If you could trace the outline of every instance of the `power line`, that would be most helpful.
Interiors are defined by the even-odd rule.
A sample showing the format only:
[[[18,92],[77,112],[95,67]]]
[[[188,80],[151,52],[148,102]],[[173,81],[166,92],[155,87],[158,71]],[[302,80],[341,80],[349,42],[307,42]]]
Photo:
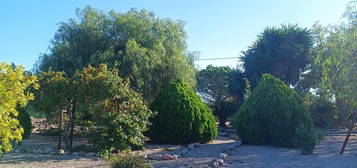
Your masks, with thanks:
[[[199,61],[212,60],[216,60],[229,59],[236,59],[240,57],[225,57],[223,58],[212,58],[202,59],[198,59],[194,61]]]

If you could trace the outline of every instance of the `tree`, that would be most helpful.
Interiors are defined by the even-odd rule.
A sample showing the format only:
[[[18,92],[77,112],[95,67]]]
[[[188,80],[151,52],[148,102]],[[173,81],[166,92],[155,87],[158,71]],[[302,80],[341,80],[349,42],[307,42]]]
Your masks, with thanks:
[[[13,142],[17,142],[21,141],[23,132],[23,128],[19,124],[17,117],[19,113],[16,108],[20,106],[20,107],[24,107],[29,101],[33,99],[33,94],[28,91],[28,88],[31,87],[37,88],[36,80],[36,76],[27,76],[24,72],[24,67],[20,66],[13,67],[5,63],[1,63],[0,66],[0,121],[0,155],[11,150]]]
[[[73,89],[72,82],[69,78],[67,78],[64,72],[54,72],[51,68],[45,72],[41,72],[38,76],[40,86],[41,86],[39,90],[35,92],[35,100],[33,103],[33,107],[39,112],[44,114],[49,122],[58,123],[60,132],[58,142],[58,150],[61,149],[62,138],[63,134],[64,136],[65,143],[67,148],[71,148],[70,145],[71,140],[69,136],[71,128],[72,123],[74,122],[72,113],[74,109],[70,108],[72,107],[71,100],[73,100],[73,96],[75,93]],[[64,118],[65,113],[69,121],[65,131],[62,129],[65,123]]]
[[[297,25],[283,25],[279,28],[273,27],[266,28],[263,33],[259,35],[257,40],[248,50],[244,52],[240,59],[243,63],[243,67],[250,83],[251,88],[254,89],[261,78],[263,73],[268,73],[284,81],[289,85],[295,85],[298,81],[301,74],[309,63],[308,55],[309,51],[312,46],[312,39],[310,31],[306,29],[298,27]]]
[[[235,70],[227,66],[217,67],[210,65],[205,68],[199,71],[197,77],[197,90],[199,94],[208,105],[212,108],[214,113],[218,118],[220,122],[220,126],[225,126],[225,123],[229,116],[231,116],[243,101],[245,92],[246,84],[243,73],[239,70]]]
[[[35,107],[40,111],[45,113],[48,119],[59,123],[60,130],[62,131],[62,123],[68,122],[64,135],[67,148],[72,149],[74,130],[75,125],[83,125],[83,123],[88,123],[89,128],[93,128],[91,141],[104,155],[109,154],[114,150],[121,150],[128,149],[133,146],[139,146],[143,144],[143,133],[149,125],[148,118],[153,114],[147,107],[141,96],[136,92],[129,88],[129,83],[119,77],[117,70],[108,68],[106,64],[101,64],[96,67],[89,66],[80,70],[76,70],[75,74],[71,77],[67,77],[65,73],[61,72],[55,72],[50,69],[49,71],[40,73],[39,80],[42,88],[36,94],[36,100]],[[59,139],[58,148],[61,148],[61,142],[62,134],[60,134]]]
[[[264,74],[261,80],[248,99],[244,103],[237,113],[235,117],[234,125],[240,138],[241,138],[243,143],[263,145],[269,144],[280,147],[300,147],[306,149],[306,153],[312,152],[314,145],[318,142],[319,138],[315,134],[311,117],[309,113],[304,106],[302,100],[294,90],[290,88],[280,80],[268,74]]]
[[[129,84],[118,76],[118,71],[109,69],[106,65],[102,64],[97,68],[89,66],[80,71],[76,71],[73,81],[76,92],[75,98],[76,102],[76,118],[79,120],[83,120],[92,121],[94,128],[92,141],[103,154],[110,154],[112,151],[125,150],[135,147],[142,146],[144,142],[144,137],[143,132],[145,132],[150,124],[148,119],[154,114],[147,107],[141,96],[136,92],[129,88]]]
[[[357,74],[356,76],[357,68],[357,26],[356,22],[357,20],[356,9],[357,1],[351,1],[347,8],[345,15],[347,22],[338,26],[327,28],[327,35],[322,42],[317,44],[317,45],[323,49],[316,57],[316,62],[320,62],[322,66],[322,87],[326,92],[330,94],[332,98],[336,100],[337,106],[339,112],[347,111],[347,120],[349,131],[344,144],[341,150],[342,154],[357,118]]]
[[[158,96],[151,105],[152,111],[157,111],[157,115],[151,119],[152,124],[148,132],[149,137],[155,142],[174,144],[186,144],[194,142],[199,142],[204,143],[214,139],[217,135],[217,128],[215,119],[211,111],[201,100],[194,90],[187,86],[181,81],[180,80],[171,83],[168,87],[161,91]]]
[[[193,62],[186,51],[186,34],[184,30],[184,25],[182,21],[175,21],[168,19],[162,19],[157,17],[152,13],[142,10],[140,11],[133,9],[126,13],[119,13],[112,11],[107,14],[89,7],[87,7],[82,10],[77,10],[77,19],[71,19],[65,23],[61,23],[51,43],[50,52],[41,56],[37,67],[38,71],[46,71],[51,67],[56,71],[64,71],[68,77],[72,77],[77,69],[81,69],[89,65],[96,66],[102,63],[108,64],[110,68],[115,68],[119,70],[119,75],[125,79],[129,79],[131,88],[143,95],[147,102],[151,102],[156,96],[162,88],[166,87],[170,81],[180,78],[190,86],[194,86],[195,82],[195,71]]]

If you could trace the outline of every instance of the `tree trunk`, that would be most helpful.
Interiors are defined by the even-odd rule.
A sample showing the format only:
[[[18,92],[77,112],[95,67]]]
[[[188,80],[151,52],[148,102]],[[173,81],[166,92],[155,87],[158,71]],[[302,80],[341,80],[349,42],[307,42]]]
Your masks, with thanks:
[[[72,103],[71,114],[71,120],[72,118],[71,122],[70,135],[70,142],[69,146],[70,152],[72,152],[73,140],[74,124],[74,120],[75,120],[74,116],[75,108],[75,102],[73,99]]]
[[[347,144],[349,139],[354,127],[355,121],[355,114],[353,111],[352,115],[352,119],[351,124],[349,128],[344,142],[342,147],[340,151],[340,154],[343,154],[345,150],[345,148]]]
[[[353,122],[351,126],[350,126],[348,131],[344,142],[342,147],[340,151],[340,154],[343,154],[345,150],[346,144],[347,146],[348,141],[353,129],[354,124]]]
[[[62,129],[63,115],[63,110],[62,108],[60,114],[59,129],[59,134],[58,145],[57,150],[60,150],[61,149],[62,135]]]

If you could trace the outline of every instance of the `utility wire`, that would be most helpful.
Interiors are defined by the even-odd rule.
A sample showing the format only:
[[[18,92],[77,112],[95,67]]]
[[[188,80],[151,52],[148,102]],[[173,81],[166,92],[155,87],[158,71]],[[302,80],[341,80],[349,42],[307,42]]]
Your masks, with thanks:
[[[212,58],[202,59],[198,59],[194,61],[199,61],[212,60],[216,60],[229,59],[236,59],[240,57],[225,57],[223,58]]]

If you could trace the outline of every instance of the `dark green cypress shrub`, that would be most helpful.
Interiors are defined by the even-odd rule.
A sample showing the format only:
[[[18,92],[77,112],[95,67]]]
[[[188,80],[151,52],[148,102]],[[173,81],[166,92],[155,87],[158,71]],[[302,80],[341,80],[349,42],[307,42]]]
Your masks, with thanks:
[[[22,135],[22,136],[23,139],[27,139],[30,135],[32,130],[32,124],[30,116],[26,109],[27,108],[18,108],[18,113],[19,113],[17,117],[17,118],[19,121],[20,125],[23,129],[24,131]]]
[[[148,132],[149,137],[155,142],[159,143],[180,144],[187,144],[193,142],[199,142],[204,143],[214,139],[217,135],[217,127],[215,119],[210,109],[205,105],[194,91],[180,81],[176,81],[171,83],[166,89],[162,90],[158,96],[151,105],[151,110],[157,112],[157,115],[151,119],[152,123],[150,130]]]
[[[265,74],[250,96],[241,107],[235,117],[235,122],[234,124],[238,134],[244,143],[260,145],[270,144],[274,146],[283,147],[289,147],[310,148],[318,142],[311,138],[318,139],[315,135],[305,135],[309,138],[301,138],[301,132],[309,134],[314,134],[311,116],[304,106],[302,100],[293,89],[290,88],[280,80],[275,78],[270,75]]]

